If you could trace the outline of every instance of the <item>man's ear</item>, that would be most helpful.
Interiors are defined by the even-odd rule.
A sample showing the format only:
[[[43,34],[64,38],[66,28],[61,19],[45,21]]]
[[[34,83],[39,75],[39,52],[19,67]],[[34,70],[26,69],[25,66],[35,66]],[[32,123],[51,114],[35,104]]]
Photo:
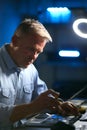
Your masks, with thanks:
[[[19,45],[17,44],[18,40],[18,38],[15,34],[12,38],[12,42],[14,46],[15,46]]]

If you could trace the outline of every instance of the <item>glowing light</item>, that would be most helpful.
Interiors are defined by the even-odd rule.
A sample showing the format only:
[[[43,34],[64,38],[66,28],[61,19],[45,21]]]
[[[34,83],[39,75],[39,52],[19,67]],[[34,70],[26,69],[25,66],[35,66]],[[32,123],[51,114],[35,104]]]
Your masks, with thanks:
[[[76,20],[75,20],[73,24],[73,29],[76,34],[83,38],[87,38],[87,33],[83,33],[79,28],[79,26],[78,28],[79,24],[86,23],[87,25],[87,19],[83,18],[81,18]]]
[[[80,54],[79,51],[73,50],[60,50],[59,52],[59,56],[64,57],[79,57]]]
[[[65,22],[69,21],[71,15],[71,11],[66,7],[58,7],[60,8],[56,7],[51,7],[47,8],[47,10],[48,14],[47,14],[49,18],[49,20],[51,20],[53,22]]]

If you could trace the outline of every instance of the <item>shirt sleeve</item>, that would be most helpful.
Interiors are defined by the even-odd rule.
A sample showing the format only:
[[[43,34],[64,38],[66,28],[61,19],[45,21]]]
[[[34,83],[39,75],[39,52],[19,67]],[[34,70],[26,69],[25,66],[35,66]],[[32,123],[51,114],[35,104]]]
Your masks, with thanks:
[[[48,90],[46,83],[42,80],[40,79],[39,74],[36,68],[34,68],[35,75],[34,88],[32,99],[33,100],[34,99],[39,95],[44,92]]]
[[[12,121],[11,123],[9,119],[12,112],[14,106],[7,105],[2,103],[0,103],[0,127],[3,126],[8,126],[12,125]]]

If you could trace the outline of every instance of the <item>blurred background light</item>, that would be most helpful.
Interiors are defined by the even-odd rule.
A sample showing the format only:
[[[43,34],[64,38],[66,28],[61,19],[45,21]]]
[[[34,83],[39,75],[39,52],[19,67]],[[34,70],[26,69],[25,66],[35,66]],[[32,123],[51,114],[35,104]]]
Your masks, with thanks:
[[[47,8],[47,10],[48,15],[51,19],[51,21],[55,23],[56,22],[65,22],[69,21],[71,13],[71,11],[66,7],[58,7],[60,8],[56,7],[51,7]]]
[[[75,33],[79,36],[83,38],[87,38],[87,33],[84,33],[80,28],[80,27],[82,24],[86,24],[86,28],[87,26],[87,19],[85,18],[82,18],[75,20],[73,24],[73,29]]]
[[[71,11],[66,7],[49,7],[47,8],[45,13],[46,17],[45,21],[49,23],[64,23],[69,22],[71,14]]]
[[[64,57],[79,57],[80,53],[79,51],[75,50],[60,50],[59,52],[59,56]]]

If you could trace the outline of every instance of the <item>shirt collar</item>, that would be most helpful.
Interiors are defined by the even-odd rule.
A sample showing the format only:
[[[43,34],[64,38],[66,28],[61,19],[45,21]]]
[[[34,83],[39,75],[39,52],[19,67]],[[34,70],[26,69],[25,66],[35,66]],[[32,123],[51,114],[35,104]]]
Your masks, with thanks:
[[[2,49],[2,55],[4,59],[4,61],[5,61],[8,68],[9,69],[14,69],[12,68],[17,69],[18,68],[19,69],[12,59],[7,51],[5,46],[3,46]]]

